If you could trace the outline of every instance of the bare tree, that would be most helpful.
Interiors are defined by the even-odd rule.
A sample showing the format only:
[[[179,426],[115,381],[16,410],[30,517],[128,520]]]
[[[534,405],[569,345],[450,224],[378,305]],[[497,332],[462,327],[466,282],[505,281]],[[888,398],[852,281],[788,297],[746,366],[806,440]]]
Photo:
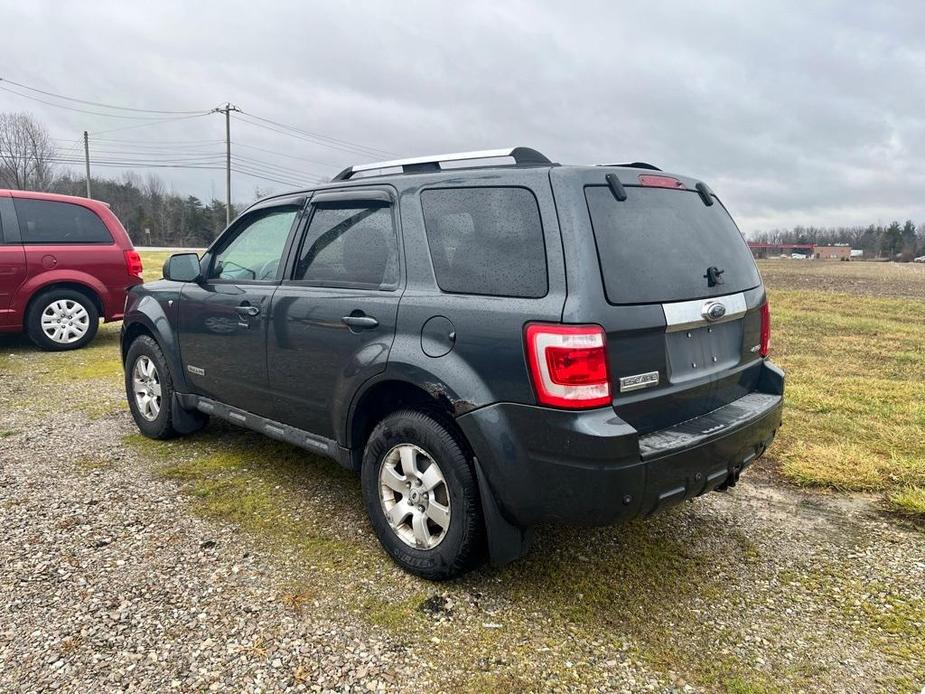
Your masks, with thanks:
[[[53,185],[55,174],[53,163],[56,153],[46,130],[27,113],[0,113],[0,187],[16,189],[47,190]]]

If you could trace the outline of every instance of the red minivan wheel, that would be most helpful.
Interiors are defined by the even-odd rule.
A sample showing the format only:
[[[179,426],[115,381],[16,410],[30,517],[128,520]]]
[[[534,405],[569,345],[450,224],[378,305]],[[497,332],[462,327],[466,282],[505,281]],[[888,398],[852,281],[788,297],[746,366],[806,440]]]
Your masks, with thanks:
[[[83,293],[69,289],[51,289],[36,297],[31,304],[26,319],[26,331],[34,343],[44,350],[53,351],[71,350],[81,348],[93,339],[99,327],[99,313],[93,301]]]

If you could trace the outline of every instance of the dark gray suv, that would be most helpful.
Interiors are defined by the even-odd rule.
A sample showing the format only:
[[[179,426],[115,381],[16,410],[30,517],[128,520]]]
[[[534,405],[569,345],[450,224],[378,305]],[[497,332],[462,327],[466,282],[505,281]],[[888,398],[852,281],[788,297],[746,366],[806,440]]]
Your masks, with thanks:
[[[562,167],[532,149],[520,147],[353,166],[325,185],[262,200],[243,213],[202,256],[177,254],[165,263],[164,280],[131,289],[121,334],[127,396],[137,427],[152,439],[192,433],[213,415],[326,456],[360,473],[370,523],[387,552],[405,569],[433,580],[454,577],[489,557],[494,564],[512,560],[526,552],[531,528],[543,521],[606,524],[655,511],[736,482],[740,472],[767,449],[781,423],[784,373],[768,360],[770,320],[765,289],[748,249],[725,207],[704,183],[643,164]]]

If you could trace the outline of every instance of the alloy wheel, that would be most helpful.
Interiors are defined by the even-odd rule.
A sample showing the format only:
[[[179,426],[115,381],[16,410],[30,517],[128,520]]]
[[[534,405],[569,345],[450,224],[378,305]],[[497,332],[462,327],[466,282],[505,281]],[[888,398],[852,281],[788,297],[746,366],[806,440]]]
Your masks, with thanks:
[[[445,537],[450,525],[451,512],[449,494],[445,478],[439,466],[430,454],[414,444],[399,444],[391,449],[383,458],[379,472],[380,501],[387,521],[393,532],[406,544],[414,548],[427,550],[436,547]]]
[[[135,401],[139,412],[147,421],[154,421],[160,413],[162,398],[162,390],[157,369],[153,361],[147,355],[140,355],[135,362],[132,373],[132,382]]]

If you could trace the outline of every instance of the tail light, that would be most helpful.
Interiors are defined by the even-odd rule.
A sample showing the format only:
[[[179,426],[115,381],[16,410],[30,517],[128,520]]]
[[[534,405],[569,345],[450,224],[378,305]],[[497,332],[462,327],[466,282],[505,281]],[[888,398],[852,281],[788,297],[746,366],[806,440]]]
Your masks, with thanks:
[[[760,312],[761,321],[760,332],[760,356],[767,357],[769,353],[771,344],[771,320],[769,302],[766,301],[761,307]]]
[[[641,185],[651,187],[657,187],[679,189],[685,189],[684,183],[677,179],[669,176],[659,175],[643,174],[638,177]]]
[[[539,404],[570,409],[583,409],[607,405],[611,403],[610,385],[607,364],[606,339],[603,329],[598,325],[575,326],[533,323],[526,326],[525,335],[527,359]]]
[[[143,266],[140,254],[134,250],[125,250],[124,255],[127,268],[128,274],[143,279]]]

